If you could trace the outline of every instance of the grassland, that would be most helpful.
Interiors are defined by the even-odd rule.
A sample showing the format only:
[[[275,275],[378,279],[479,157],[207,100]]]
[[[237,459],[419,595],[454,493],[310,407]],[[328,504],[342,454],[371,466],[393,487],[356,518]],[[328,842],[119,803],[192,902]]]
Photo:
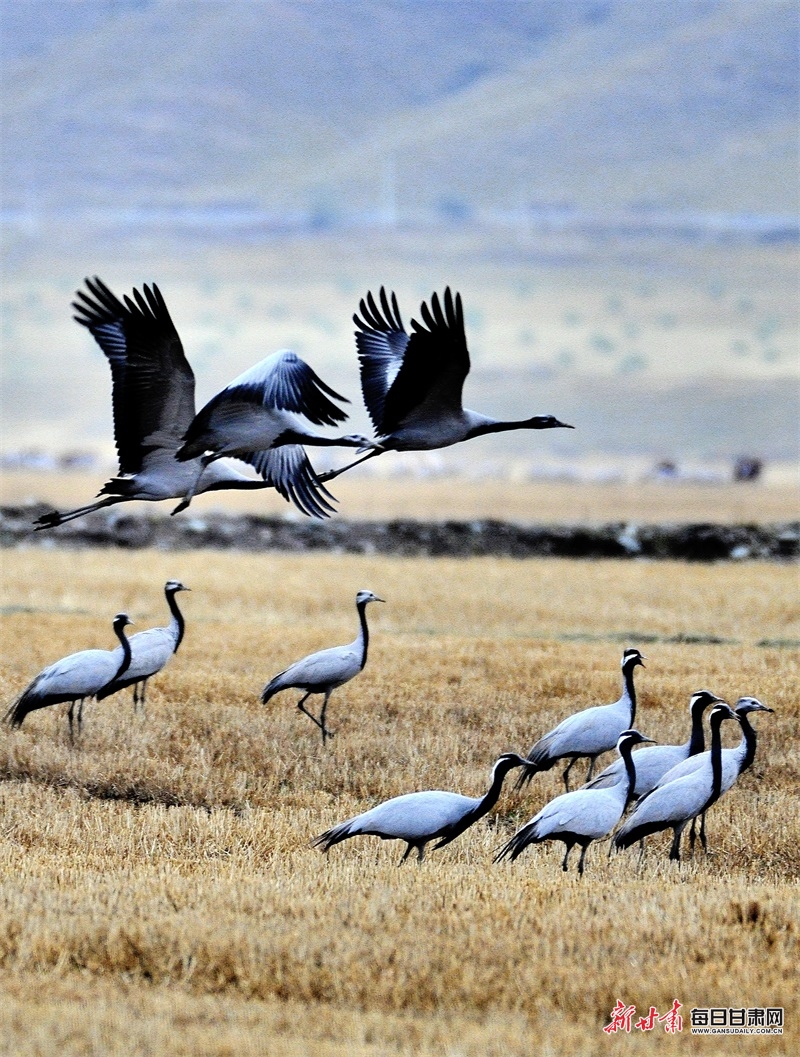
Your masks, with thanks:
[[[111,645],[110,616],[126,608],[140,629],[164,621],[162,583],[172,575],[188,583],[186,640],[175,660],[151,685],[146,722],[133,716],[128,693],[87,710],[83,737],[70,749],[61,706],[31,715],[20,732],[0,734],[0,988],[0,1052],[18,1054],[456,1055],[596,1054],[621,1048],[601,1031],[618,997],[646,1012],[649,1006],[772,1005],[786,1006],[786,1035],[748,1039],[748,1054],[791,1052],[797,1029],[798,892],[799,847],[796,651],[762,643],[796,640],[796,570],[781,566],[418,560],[137,553],[4,551],[2,700],[9,702],[42,666],[76,648]],[[711,854],[674,867],[665,860],[666,840],[654,839],[643,869],[632,854],[607,859],[605,844],[591,849],[584,881],[560,872],[560,846],[531,849],[517,864],[491,866],[492,851],[560,786],[557,772],[540,776],[525,795],[507,789],[495,814],[421,865],[396,866],[401,847],[365,838],[335,848],[326,860],[308,845],[313,834],[386,797],[423,787],[482,792],[493,760],[504,749],[526,750],[537,736],[577,707],[615,698],[622,642],[643,645],[648,668],[640,674],[639,728],[662,742],[686,738],[688,694],[704,685],[731,699],[753,693],[777,711],[762,719],[756,765],[710,815]],[[263,709],[257,695],[269,676],[306,651],[353,637],[353,595],[368,585],[388,600],[370,611],[374,635],[366,672],[333,696],[329,716],[337,735],[326,751],[289,692]],[[689,1038],[688,1023],[680,1037],[634,1032],[622,1042],[626,1052],[729,1053],[733,1041]]]
[[[498,518],[520,523],[572,523],[595,524],[622,521],[649,524],[668,522],[700,522],[754,524],[795,520],[800,514],[795,474],[773,475],[773,483],[741,484],[660,483],[643,481],[637,484],[511,480],[471,479],[457,476],[425,478],[368,476],[359,468],[334,482],[339,514],[349,519],[382,520],[404,518],[440,521],[443,511],[452,519]],[[72,509],[90,501],[113,470],[107,473],[6,471],[0,474],[0,504],[17,504],[41,500],[60,510]],[[190,517],[216,510],[282,517],[293,510],[274,490],[200,495],[193,502]],[[129,512],[164,516],[175,504],[130,503],[124,509]]]

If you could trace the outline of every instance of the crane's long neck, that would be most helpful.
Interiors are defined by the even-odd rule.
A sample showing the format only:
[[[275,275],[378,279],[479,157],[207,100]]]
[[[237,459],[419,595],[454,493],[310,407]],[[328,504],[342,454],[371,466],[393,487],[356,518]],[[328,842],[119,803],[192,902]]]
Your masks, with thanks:
[[[625,767],[627,778],[627,784],[625,790],[625,806],[629,803],[634,791],[636,779],[635,765],[632,756],[633,745],[623,743],[620,751]]]
[[[165,593],[167,601],[172,617],[170,624],[170,630],[174,637],[175,643],[173,652],[177,652],[183,638],[185,629],[185,621],[175,599],[175,591],[169,591]]]
[[[722,766],[721,725],[724,717],[716,717],[711,727],[711,747],[710,754],[712,770],[712,778],[711,797],[707,807],[714,803],[720,796],[722,779]]]
[[[498,801],[503,785],[506,776],[511,769],[523,763],[522,757],[518,761],[505,759],[498,761],[494,766],[489,789],[484,796],[478,802],[474,810],[469,813],[470,822],[476,821],[490,811]]]
[[[125,625],[115,626],[115,631],[122,647],[123,655],[122,660],[116,672],[113,677],[109,682],[114,682],[129,668],[131,660],[131,646],[125,631]]]
[[[746,713],[737,713],[742,729],[742,738],[736,751],[740,774],[751,766],[753,762],[757,745],[757,737],[755,728],[749,723]]]
[[[351,436],[328,437],[307,431],[300,426],[285,429],[273,443],[273,447],[289,444],[294,444],[318,446],[341,446],[358,448],[362,446],[362,441]]]
[[[465,413],[473,419],[469,432],[469,438],[478,436],[514,430],[544,428],[537,424],[537,418],[522,420],[498,421],[465,409]]]
[[[361,656],[360,666],[362,670],[366,666],[369,642],[369,632],[366,615],[366,610],[367,602],[357,603],[357,608],[360,625],[359,633],[356,640],[357,649],[360,646]]]
[[[705,743],[703,724],[703,708],[692,709],[691,718],[691,732],[688,747],[688,754],[690,757],[698,754],[704,751]]]
[[[500,422],[496,419],[489,419],[487,415],[464,408],[464,415],[469,424],[468,437],[483,437],[484,433],[504,433],[511,429],[550,429],[554,426],[564,426],[563,422],[556,422],[552,414],[534,414],[531,419],[515,419],[508,422]]]
[[[630,707],[630,717],[629,726],[633,728],[636,712],[636,694],[634,682],[634,664],[629,664],[624,666],[622,670],[623,678],[623,693],[622,698],[624,702],[626,699]]]

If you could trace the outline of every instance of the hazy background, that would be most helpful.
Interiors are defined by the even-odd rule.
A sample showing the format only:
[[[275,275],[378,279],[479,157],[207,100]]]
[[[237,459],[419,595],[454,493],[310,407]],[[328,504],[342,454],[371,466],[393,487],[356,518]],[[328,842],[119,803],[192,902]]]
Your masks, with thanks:
[[[196,374],[199,404],[247,366],[278,348],[291,346],[354,401],[353,428],[365,428],[350,318],[365,290],[395,287],[406,323],[430,292],[449,284],[463,292],[473,367],[466,394],[468,405],[497,416],[551,412],[576,425],[576,431],[500,436],[409,461],[387,454],[373,468],[525,474],[639,475],[663,458],[694,474],[727,474],[737,454],[758,455],[784,480],[798,449],[797,191],[798,31],[796,5],[778,0],[208,0],[3,0],[2,230],[4,247],[2,439],[6,460],[33,448],[49,457],[80,449],[113,459],[109,374],[103,356],[70,316],[69,302],[85,275],[99,274],[120,294],[148,280],[162,287]]]

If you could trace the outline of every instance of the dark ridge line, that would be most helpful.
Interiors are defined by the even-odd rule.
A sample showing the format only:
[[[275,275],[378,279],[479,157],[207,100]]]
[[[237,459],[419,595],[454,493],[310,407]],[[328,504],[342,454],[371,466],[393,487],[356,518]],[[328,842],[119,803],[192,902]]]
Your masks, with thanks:
[[[166,791],[148,792],[142,787],[135,784],[125,787],[121,787],[113,783],[102,783],[94,781],[81,782],[55,775],[43,775],[27,769],[18,769],[4,768],[0,773],[0,782],[10,782],[29,783],[59,791],[72,790],[88,798],[100,801],[123,802],[136,806],[159,805],[167,808],[184,807],[205,812],[209,814],[214,810],[225,810],[230,811],[239,816],[243,810],[242,804],[218,803],[209,803],[205,801],[194,801]]]
[[[481,556],[513,557],[630,558],[703,562],[752,560],[791,561],[800,558],[800,520],[765,525],[696,523],[651,525],[617,522],[604,525],[526,525],[491,519],[424,521],[398,519],[382,522],[335,519],[326,522],[216,513],[195,517],[132,514],[119,511],[99,511],[54,529],[33,531],[34,519],[49,509],[43,504],[0,507],[0,546],[143,549],[179,550],[200,548],[254,552],[328,552],[371,555],[476,557]]]
[[[673,635],[661,635],[654,633],[618,632],[600,633],[576,632],[561,634],[553,637],[560,641],[571,642],[580,642],[611,641],[624,643],[635,642],[645,645],[650,644],[724,645],[742,645],[741,640],[737,639],[725,638],[711,634],[689,633],[680,632]],[[767,645],[766,640],[755,645]]]

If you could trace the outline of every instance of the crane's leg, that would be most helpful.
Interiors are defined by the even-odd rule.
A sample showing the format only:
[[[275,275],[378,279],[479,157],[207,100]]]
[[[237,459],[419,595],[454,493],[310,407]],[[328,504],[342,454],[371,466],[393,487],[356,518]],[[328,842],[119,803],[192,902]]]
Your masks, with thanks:
[[[693,857],[694,853],[696,837],[696,817],[692,819],[688,837],[689,838],[690,852],[690,857]]]
[[[335,732],[328,729],[325,724],[326,715],[329,699],[333,690],[329,690],[325,692],[320,718],[320,724],[322,735],[323,745],[324,745],[327,737],[333,737]]]
[[[588,844],[584,844],[582,847],[581,853],[578,864],[578,873],[582,878],[584,871],[584,865],[586,853],[588,848]]]
[[[591,780],[596,762],[597,756],[590,756],[590,763],[587,774],[586,780],[587,782]]]
[[[418,846],[418,861],[419,863],[423,862],[425,854],[426,843],[423,843]]]
[[[334,732],[324,730],[322,722],[305,707],[305,702],[312,693],[310,690],[297,704],[298,709],[314,722],[323,732],[323,745],[325,740],[325,734],[332,737]]]
[[[141,713],[143,718],[145,717],[145,697],[146,691],[147,679],[144,679],[141,683],[141,687],[139,696],[139,700]]]
[[[68,711],[69,734],[70,740],[70,744],[74,746],[74,734],[73,721],[75,705],[74,699],[70,704]]]
[[[563,773],[563,778],[565,786],[567,792],[569,792],[569,786],[568,777],[571,769],[576,761],[577,757],[572,757],[568,765]]]
[[[562,870],[566,872],[568,869],[568,861],[574,842],[566,842],[566,849],[563,861],[562,862]]]
[[[78,730],[79,734],[82,733],[82,720],[83,714],[84,698],[80,698],[79,703],[77,717],[77,722]]]
[[[646,838],[642,837],[639,842],[640,848],[639,864],[643,865],[645,857],[646,845]]]
[[[673,827],[674,833],[673,841],[669,855],[669,860],[680,862],[680,842],[683,831],[689,820],[687,820]]]
[[[705,827],[706,813],[705,810],[701,816],[701,822],[699,834],[704,853],[707,855],[708,851]]]
[[[371,449],[367,454],[362,457],[339,469],[327,472],[317,476],[317,482],[324,483],[333,480],[341,474],[371,458],[381,454],[384,449]]]
[[[411,852],[414,847],[414,843],[408,843],[405,851],[398,864],[399,867],[407,860]]]
[[[90,513],[127,500],[127,496],[109,496],[97,502],[63,513],[52,511],[40,516],[34,523],[35,531],[56,527]]]
[[[211,454],[200,457],[200,468],[198,473],[187,492],[180,503],[171,512],[171,516],[183,511],[189,506],[192,500],[197,493],[201,478],[205,470],[210,463],[221,457],[220,455],[212,453]]]

